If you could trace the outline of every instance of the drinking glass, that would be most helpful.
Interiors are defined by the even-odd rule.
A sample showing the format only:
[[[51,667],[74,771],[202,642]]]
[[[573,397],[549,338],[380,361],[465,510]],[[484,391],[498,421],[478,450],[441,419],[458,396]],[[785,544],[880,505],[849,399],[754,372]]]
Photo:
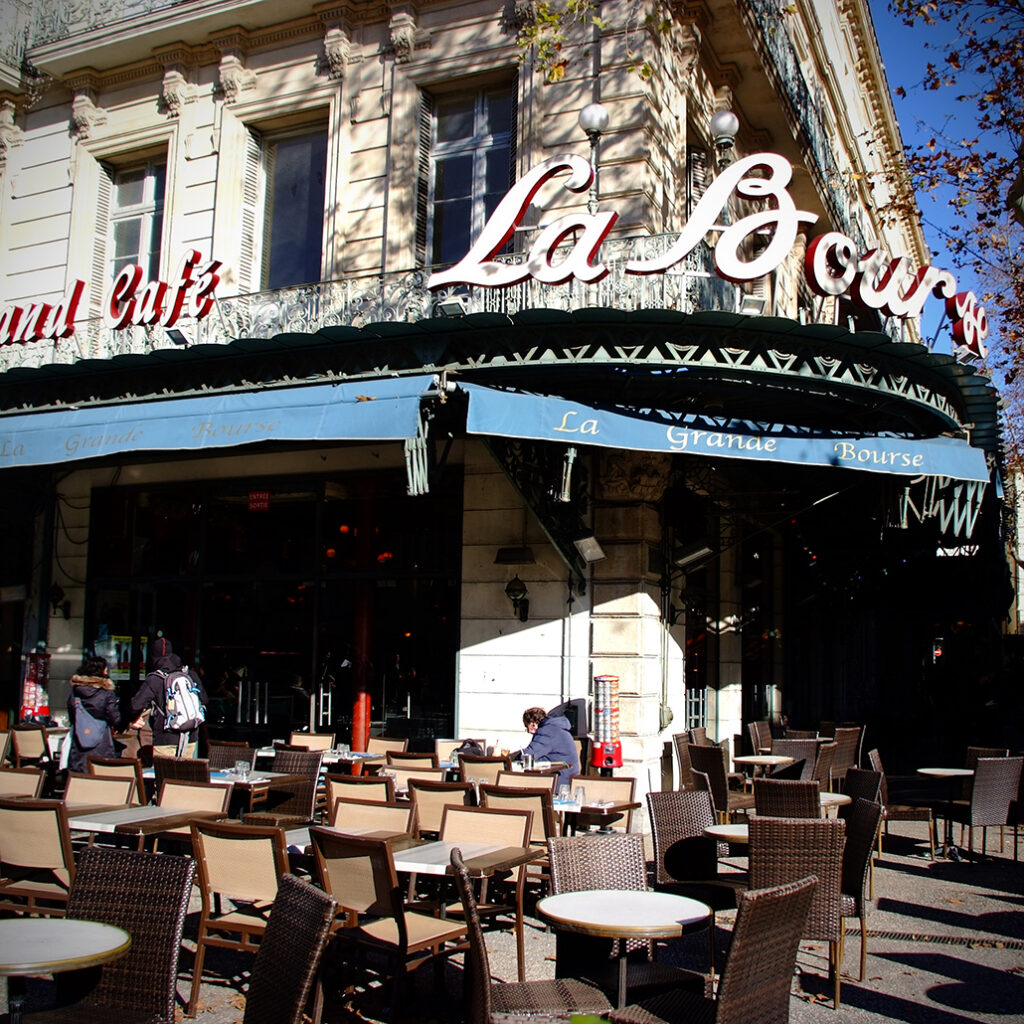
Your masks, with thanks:
[[[569,784],[560,784],[558,791],[558,800],[562,802],[569,802],[571,798],[571,790]]]
[[[582,806],[586,804],[586,792],[584,787],[580,786],[573,791],[573,801],[581,805]]]
[[[250,763],[246,760],[237,760],[235,763],[235,773],[240,780],[244,781],[248,779],[250,768]]]

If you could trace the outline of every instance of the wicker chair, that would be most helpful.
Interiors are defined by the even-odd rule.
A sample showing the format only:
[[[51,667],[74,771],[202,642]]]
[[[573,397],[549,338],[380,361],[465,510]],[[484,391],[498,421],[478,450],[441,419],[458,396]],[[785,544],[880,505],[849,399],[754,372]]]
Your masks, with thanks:
[[[236,761],[248,761],[250,769],[254,767],[257,753],[257,749],[244,741],[224,741],[211,741],[208,745],[207,756],[211,770],[234,769]]]
[[[36,768],[27,767],[22,769],[6,768],[0,768],[0,797],[12,797],[23,796],[37,799],[41,797],[46,776],[44,771]]]
[[[749,881],[751,889],[761,889],[796,881],[813,874],[819,879],[802,937],[829,943],[829,975],[833,983],[834,1007],[839,1009],[841,984],[838,957],[841,934],[840,895],[843,848],[845,844],[845,822],[840,819],[787,819],[754,815],[749,822]]]
[[[818,783],[812,779],[807,781],[758,778],[754,780],[755,813],[759,815],[788,818],[821,818],[821,808]]]
[[[713,745],[707,734],[705,727],[695,727],[689,729],[687,733],[689,743],[695,745],[708,746]]]
[[[720,816],[730,817],[737,811],[752,809],[754,804],[753,794],[729,789],[724,749],[714,746],[706,746],[691,743],[688,748],[692,770],[704,772],[708,777],[715,807]]]
[[[693,781],[691,765],[688,748],[689,740],[688,733],[676,733],[672,737],[678,764],[678,788],[684,789],[693,787]]]
[[[548,851],[551,869],[550,890],[552,894],[600,889],[635,890],[641,891],[649,888],[642,834],[628,833],[592,834],[548,839]],[[612,958],[619,956],[620,941],[569,934],[559,931],[556,935],[557,961],[568,964],[567,973],[589,979],[608,992],[617,991],[618,977]],[[631,961],[626,968],[629,991],[647,991],[649,995],[680,982],[679,969],[650,961],[654,944],[644,939],[627,939],[626,948],[630,954],[643,953],[646,958],[642,962]]]
[[[817,886],[816,878],[809,876],[788,884],[738,894],[738,910],[728,954],[715,997],[682,989],[610,1012],[609,1019],[620,1024],[712,1024],[749,1024],[789,1024],[792,982],[799,945]]]
[[[840,727],[836,728],[834,737],[837,747],[834,757],[831,772],[833,783],[841,786],[847,772],[849,768],[858,766],[862,733],[862,726]]]
[[[136,798],[132,802],[141,805],[148,803],[141,761],[135,758],[104,758],[89,754],[86,759],[89,774],[107,777],[129,775],[135,780]]]
[[[965,767],[973,772],[976,770],[978,760],[982,758],[999,758],[1009,756],[1009,748],[998,748],[974,746],[967,746],[965,760]],[[961,800],[966,803],[970,801],[972,788],[974,783],[974,776],[969,776],[963,780],[962,787]]]
[[[859,918],[861,939],[858,980],[864,981],[866,964],[866,912],[869,899],[865,891],[868,886],[872,854],[881,819],[882,811],[881,804],[858,797],[846,809],[846,843],[843,851],[841,881],[841,932],[838,961],[838,965],[841,970],[845,945],[845,918],[855,916]]]
[[[783,738],[788,739],[812,739],[816,740],[818,736],[817,730],[806,730],[790,728],[785,728]]]
[[[349,926],[336,930],[335,937],[346,965],[351,965],[356,958],[350,955],[369,950],[384,954],[389,961],[392,984],[390,1004],[392,1017],[397,1013],[403,983],[407,973],[428,962],[439,963],[441,958],[459,950],[467,929],[463,923],[405,909],[403,902],[403,888],[399,886],[391,848],[387,840],[343,835],[314,825],[310,830],[319,885],[338,902],[337,915],[346,919]]]
[[[767,719],[749,722],[747,728],[751,746],[751,751],[754,755],[764,752],[772,752],[773,740],[769,721]]]
[[[697,899],[711,907],[712,912],[735,909],[737,893],[747,885],[742,877],[728,879],[718,873],[718,842],[703,835],[704,830],[716,821],[709,793],[695,790],[648,792],[646,796],[653,846],[653,888],[658,891],[671,892]],[[715,970],[715,925],[713,916],[709,926],[709,955],[711,971]]]
[[[853,800],[862,799],[871,802],[880,802],[882,775],[880,771],[868,769],[849,768],[841,791],[846,795],[850,796]],[[841,817],[845,808],[841,807],[839,812]]]
[[[947,811],[952,821],[957,821],[968,827],[968,850],[973,853],[973,833],[975,827],[982,827],[981,857],[985,855],[988,826],[1005,826],[1009,821],[1010,803],[1017,797],[1024,757],[1003,757],[983,758],[977,760],[969,804],[956,800]]]
[[[213,947],[255,952],[258,940],[264,933],[281,878],[288,870],[284,831],[275,827],[261,827],[234,822],[194,822],[191,827],[193,852],[197,865],[202,908],[197,929],[195,958],[187,1016],[196,1016],[206,949]],[[221,901],[226,898],[234,904],[233,909],[221,910]]]
[[[208,759],[204,759],[181,757],[170,757],[159,755],[153,755],[153,766],[155,791],[159,792],[162,782],[166,779],[174,779],[206,783],[210,783],[210,763]]]
[[[803,781],[810,780],[814,775],[818,745],[815,739],[793,739],[788,737],[775,740],[772,753],[776,755],[791,757],[795,763],[800,760],[803,764],[799,778]]]
[[[319,775],[323,750],[276,750],[273,763],[273,771],[294,777],[290,779],[272,779],[263,810],[245,813],[243,820],[248,824],[295,828],[309,824],[316,817],[319,793]],[[326,792],[322,800],[326,805]]]
[[[882,819],[885,834],[888,835],[889,821],[924,821],[928,823],[928,834],[931,860],[935,858],[935,841],[936,827],[932,807],[890,803],[886,777],[882,764],[880,753],[877,749],[871,749],[868,756],[872,769],[880,774],[880,788],[879,793],[882,806]],[[882,830],[880,830],[878,840],[878,857],[882,856]]]
[[[277,894],[253,966],[242,1024],[299,1024],[305,1019],[304,1014],[336,912],[336,902],[322,891],[290,874],[281,877]],[[319,1021],[321,994],[318,986],[314,1018]]]
[[[440,831],[444,808],[450,804],[472,806],[475,801],[475,791],[472,783],[446,782],[433,779],[411,777],[408,782],[409,799],[416,810],[418,836],[435,838]]]
[[[33,915],[61,917],[65,915],[69,891],[75,876],[75,863],[65,806],[57,800],[38,800],[16,797],[0,799],[0,910]]]
[[[503,1022],[522,1014],[525,1024],[539,1014],[566,1017],[573,1013],[602,1014],[611,1009],[608,1000],[597,988],[579,979],[561,978],[553,980],[512,983],[492,983],[488,956],[472,883],[458,848],[450,853],[455,883],[462,904],[469,943],[464,972],[465,1003],[467,1024],[491,1024],[493,1014],[500,1014]]]
[[[94,921],[122,928],[131,934],[131,948],[123,958],[103,966],[94,987],[76,1001],[39,1014],[27,1014],[27,1020],[44,1024],[89,1024],[100,1021],[116,1024],[145,1021],[154,1024],[174,1024],[180,949],[195,869],[194,862],[187,858],[94,847],[82,850],[68,904],[68,918]],[[60,975],[57,982],[60,1001],[66,1003],[78,995],[73,987],[80,979]]]
[[[810,777],[817,781],[822,792],[831,789],[832,768],[837,750],[838,744],[834,742],[819,743],[813,769]]]

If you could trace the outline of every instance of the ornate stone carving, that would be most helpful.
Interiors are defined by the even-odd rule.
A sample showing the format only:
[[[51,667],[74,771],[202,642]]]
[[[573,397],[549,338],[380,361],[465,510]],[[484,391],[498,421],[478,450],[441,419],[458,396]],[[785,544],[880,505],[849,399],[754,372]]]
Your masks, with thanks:
[[[399,63],[406,63],[411,59],[415,49],[429,46],[430,39],[428,31],[417,29],[414,15],[409,9],[399,9],[392,13],[390,24],[390,33],[392,49]]]
[[[608,500],[628,500],[654,503],[661,499],[668,484],[671,467],[671,456],[664,453],[655,453],[624,451],[602,453],[598,483],[602,497]]]
[[[170,117],[179,117],[183,106],[196,100],[198,91],[196,86],[188,82],[184,73],[176,66],[170,66],[164,73],[161,99]]]
[[[256,72],[245,68],[243,60],[239,53],[231,51],[223,53],[219,66],[219,84],[226,103],[234,103],[242,91],[255,88],[256,84]]]
[[[94,128],[105,123],[108,116],[106,111],[96,105],[95,100],[95,90],[87,87],[76,90],[72,104],[71,117],[73,134],[79,139],[90,139]]]
[[[349,37],[341,27],[335,25],[327,28],[324,39],[325,64],[329,77],[333,80],[344,80],[351,49]]]
[[[24,135],[22,129],[15,124],[16,104],[10,97],[3,97],[0,101],[0,176],[4,173],[9,152],[22,144]]]

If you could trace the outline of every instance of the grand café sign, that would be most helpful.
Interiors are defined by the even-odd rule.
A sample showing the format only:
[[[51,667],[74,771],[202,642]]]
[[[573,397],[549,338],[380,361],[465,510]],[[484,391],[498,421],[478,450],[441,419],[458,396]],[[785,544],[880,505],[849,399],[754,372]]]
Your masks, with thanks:
[[[708,188],[673,244],[658,258],[630,260],[625,267],[626,274],[649,275],[668,272],[683,261],[711,232],[719,232],[713,251],[716,270],[722,278],[737,283],[759,279],[776,270],[791,253],[801,224],[815,224],[817,215],[797,208],[787,189],[792,176],[792,165],[781,155],[760,152],[724,167]],[[536,193],[550,180],[568,171],[564,187],[577,194],[589,188],[595,173],[589,161],[573,154],[551,157],[528,172],[502,199],[465,257],[452,267],[430,275],[429,290],[461,285],[495,288],[509,287],[529,279],[553,286],[576,280],[587,284],[601,280],[611,269],[600,259],[600,249],[619,217],[615,211],[569,213],[539,230],[524,263],[497,262],[495,258],[523,221]],[[956,278],[948,271],[929,266],[914,271],[906,257],[893,257],[878,247],[860,253],[850,237],[835,231],[816,236],[807,247],[803,269],[810,287],[820,296],[846,296],[857,305],[900,320],[919,316],[929,295],[944,300],[958,355],[980,359],[986,354],[987,316],[972,292],[958,292]],[[172,326],[182,316],[205,317],[213,307],[220,263],[190,249],[181,260],[173,280],[143,282],[142,267],[131,265],[120,270],[103,302],[104,326],[117,331],[134,326]],[[72,334],[86,283],[76,280],[60,303],[10,306],[0,312],[0,346],[66,338]],[[764,208],[725,226],[721,222],[732,195],[763,202]],[[757,249],[749,242],[757,234]]]
[[[663,273],[682,262],[712,230],[720,232],[713,251],[716,270],[722,278],[737,283],[759,279],[777,269],[792,251],[801,223],[814,224],[818,215],[797,209],[787,189],[793,166],[781,155],[760,152],[737,161],[722,170],[707,189],[674,243],[657,259],[628,261],[626,274],[645,275]],[[539,231],[525,263],[496,262],[495,258],[523,221],[537,191],[553,177],[568,171],[564,187],[578,193],[589,188],[595,172],[588,160],[574,154],[550,158],[532,169],[504,196],[466,256],[451,268],[432,274],[427,283],[431,291],[460,284],[501,289],[531,279],[553,285],[575,280],[592,284],[610,273],[600,258],[600,248],[619,217],[614,211],[569,213]],[[878,247],[859,254],[853,240],[840,232],[827,232],[814,238],[807,248],[804,269],[809,285],[819,296],[846,296],[859,306],[901,319],[919,316],[929,295],[944,300],[957,348],[970,357],[985,357],[984,339],[988,333],[987,316],[972,292],[957,292],[956,278],[948,271],[929,266],[913,271],[907,257],[894,258]],[[732,195],[767,202],[767,207],[721,228],[722,215]],[[765,245],[749,260],[742,253],[755,233]],[[555,256],[572,236],[568,256]]]

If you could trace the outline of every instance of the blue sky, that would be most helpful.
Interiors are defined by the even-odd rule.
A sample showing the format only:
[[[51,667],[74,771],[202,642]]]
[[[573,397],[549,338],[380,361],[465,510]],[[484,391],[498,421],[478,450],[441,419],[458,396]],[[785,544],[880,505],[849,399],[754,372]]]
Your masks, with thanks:
[[[907,91],[905,99],[895,94],[892,98],[907,150],[944,132],[956,138],[972,135],[974,129],[970,105],[955,102],[955,96],[966,90],[963,86],[926,92],[921,85],[927,62],[941,63],[943,41],[953,38],[954,31],[943,21],[934,26],[907,27],[892,13],[886,0],[869,0],[878,40],[891,91],[901,87]],[[951,221],[953,214],[946,204],[948,196],[940,194],[919,196],[925,235],[933,254],[932,263],[956,273],[960,290],[983,291],[970,271],[961,271],[955,265],[942,237],[942,228]],[[922,314],[922,333],[926,341],[934,335],[942,317],[942,302],[930,298]],[[937,351],[952,351],[948,322],[939,331],[935,346]],[[998,322],[990,321],[992,332],[998,331]]]

